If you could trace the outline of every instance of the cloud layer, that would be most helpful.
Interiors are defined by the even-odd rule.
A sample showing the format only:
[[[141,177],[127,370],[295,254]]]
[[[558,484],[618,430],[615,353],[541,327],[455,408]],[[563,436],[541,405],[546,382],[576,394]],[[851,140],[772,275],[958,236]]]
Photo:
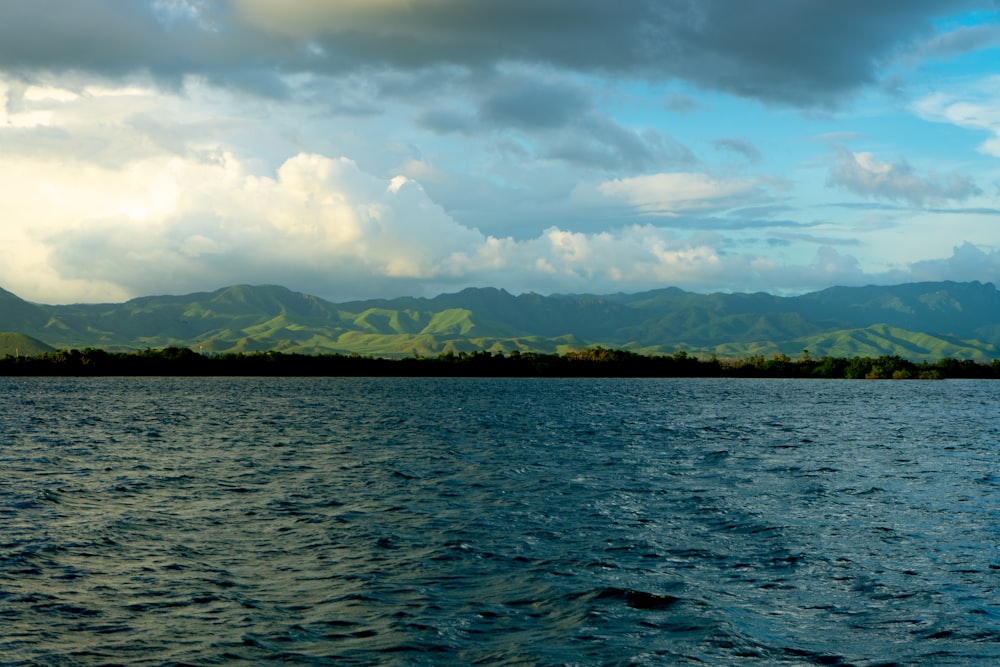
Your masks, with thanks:
[[[82,284],[98,290],[114,287],[119,295],[158,293],[167,284],[174,290],[193,291],[209,285],[268,280],[340,298],[396,293],[428,293],[470,283],[496,285],[516,290],[579,291],[599,285],[638,289],[673,283],[695,287],[722,283],[738,288],[764,285],[780,269],[758,256],[719,252],[719,238],[712,235],[687,237],[647,224],[634,224],[612,232],[582,233],[551,227],[526,240],[488,236],[457,223],[414,182],[401,175],[385,181],[365,173],[351,160],[303,153],[287,160],[273,177],[252,175],[233,155],[222,154],[213,163],[177,158],[137,161],[121,170],[37,164],[27,178],[39,184],[2,203],[25,211],[36,223],[3,245],[0,281],[16,291],[42,292],[75,299]],[[653,213],[707,207],[753,185],[706,182],[698,176],[666,175],[658,182],[610,181],[593,188],[591,198],[625,199],[637,208],[654,207]]]
[[[385,181],[364,172],[350,159],[301,153],[285,161],[273,176],[258,176],[231,154],[220,154],[212,161],[176,158],[138,159],[123,169],[55,165],[39,162],[23,177],[37,185],[8,194],[2,206],[23,209],[35,224],[12,232],[0,249],[0,284],[26,295],[49,294],[61,301],[160,293],[167,284],[173,292],[195,291],[215,284],[274,282],[339,299],[396,294],[432,294],[470,284],[497,285],[516,291],[564,292],[630,290],[676,285],[698,290],[719,289],[742,291],[818,288],[831,283],[856,283],[871,279],[853,258],[822,244],[804,263],[782,263],[758,253],[728,249],[725,238],[715,233],[682,234],[642,222],[599,233],[584,233],[551,227],[528,239],[490,236],[457,223],[414,182],[401,175]],[[694,174],[665,174],[653,177],[606,181],[586,192],[591,204],[623,202],[654,218],[695,210],[719,208],[759,187],[747,181],[719,182]],[[996,271],[999,256],[966,244],[952,259],[918,264],[912,276],[946,275],[952,263],[975,259],[964,272]],[[10,165],[0,162],[0,176],[11,180]]]
[[[503,63],[543,63],[560,69],[657,81],[681,78],[702,87],[771,102],[832,106],[879,77],[879,64],[932,35],[932,20],[982,4],[960,0],[884,0],[878,3],[777,1],[764,3],[734,3],[723,0],[631,0],[610,4],[602,0],[577,0],[569,8],[564,0],[374,0],[288,0],[277,4],[268,0],[156,0],[148,3],[131,0],[41,0],[6,5],[0,28],[0,58],[12,71],[83,70],[114,76],[139,68],[168,81],[196,73],[216,82],[279,96],[288,91],[278,74],[306,72],[332,74],[371,69],[416,70],[449,66],[488,71]],[[938,51],[960,40],[941,41]]]
[[[952,86],[953,62],[973,62],[998,44],[995,8],[988,0],[776,1],[752,4],[722,0],[337,0],[39,0],[0,5],[0,285],[29,298],[49,302],[115,300],[142,294],[202,290],[240,282],[278,283],[331,298],[430,294],[471,285],[494,285],[516,291],[627,292],[673,284],[691,289],[796,292],[828,286],[936,275],[997,279],[995,211],[1000,207],[996,76],[967,77]]]

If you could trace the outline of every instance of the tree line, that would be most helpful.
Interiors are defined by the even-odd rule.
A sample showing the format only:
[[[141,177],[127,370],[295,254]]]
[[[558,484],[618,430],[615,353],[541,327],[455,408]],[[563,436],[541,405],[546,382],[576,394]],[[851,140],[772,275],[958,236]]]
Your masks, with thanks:
[[[345,354],[312,355],[275,352],[230,353],[206,355],[185,348],[171,347],[122,352],[93,348],[62,350],[30,356],[6,356],[0,360],[0,376],[411,376],[554,377],[716,377],[886,379],[1000,378],[1000,360],[985,362],[951,359],[915,362],[895,355],[872,357],[810,357],[807,350],[796,360],[782,354],[731,359],[697,357],[682,351],[669,355],[648,355],[597,346],[558,354],[527,352],[447,352],[431,357],[415,355],[401,359]]]

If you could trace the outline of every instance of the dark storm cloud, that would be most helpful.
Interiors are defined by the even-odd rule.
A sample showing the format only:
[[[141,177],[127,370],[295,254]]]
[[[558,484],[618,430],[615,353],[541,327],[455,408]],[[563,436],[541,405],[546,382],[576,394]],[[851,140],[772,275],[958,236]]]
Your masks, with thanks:
[[[669,9],[661,13],[660,31],[668,37],[659,56],[670,58],[669,73],[704,87],[761,100],[799,105],[836,106],[859,87],[876,82],[878,68],[901,47],[930,33],[929,18],[966,9],[978,3],[941,0],[884,0],[876,3],[865,0],[774,0],[765,3],[713,0],[691,4],[699,9],[687,20],[677,20]]]
[[[564,83],[556,83],[533,80],[525,80],[491,95],[484,101],[480,112],[484,121],[491,124],[496,123],[502,126],[513,126],[533,129],[561,127],[585,113],[590,106],[590,98],[586,91],[577,86]]]
[[[284,94],[277,76],[294,72],[340,73],[374,69],[415,71],[449,64],[486,72],[500,63],[531,63],[580,72],[657,81],[684,79],[698,86],[767,101],[806,106],[835,106],[860,87],[875,82],[878,66],[900,50],[924,42],[932,35],[930,20],[972,8],[993,8],[991,0],[772,0],[766,3],[737,0],[502,0],[340,0],[284,0],[153,1],[121,0],[6,0],[0,2],[0,65],[8,70],[86,70],[114,76],[137,68],[170,82],[193,72],[216,82],[271,96]],[[982,35],[961,35],[961,41],[981,39]]]
[[[898,50],[931,36],[930,19],[977,6],[993,6],[991,0],[837,0],[772,0],[764,3],[735,0],[574,0],[428,0],[404,3],[389,1],[325,3],[314,0],[294,0],[277,5],[260,0],[233,0],[243,19],[299,39],[313,39],[323,46],[335,67],[358,62],[413,70],[446,62],[485,69],[499,62],[528,62],[577,71],[661,81],[678,78],[709,88],[766,101],[804,105],[835,106],[859,87],[876,81],[878,68]]]
[[[0,3],[0,61],[5,69],[40,67],[94,69],[115,73],[126,70],[138,64],[144,65],[156,57],[151,51],[163,46],[163,30],[148,6],[126,0],[94,0],[69,3],[57,0],[39,0],[32,2],[6,1]]]
[[[169,3],[163,1],[113,0],[34,0],[27,2],[0,0],[0,68],[15,75],[27,76],[33,73],[74,71],[116,77],[136,72],[148,72],[167,87],[179,87],[187,74],[203,75],[211,83],[270,97],[284,97],[289,89],[281,77],[283,71],[301,69],[308,62],[302,47],[258,30],[230,25],[232,20],[225,7],[205,2],[199,16],[166,18],[161,8]]]

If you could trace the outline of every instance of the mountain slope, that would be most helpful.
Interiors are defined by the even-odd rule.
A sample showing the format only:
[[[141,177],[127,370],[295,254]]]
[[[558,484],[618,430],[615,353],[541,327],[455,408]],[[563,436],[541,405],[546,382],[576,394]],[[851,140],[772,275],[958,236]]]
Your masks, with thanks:
[[[18,332],[54,347],[138,349],[173,345],[213,353],[271,350],[306,353],[356,353],[382,356],[421,355],[480,350],[562,352],[578,347],[600,345],[627,349],[647,354],[671,354],[681,349],[694,354],[737,356],[783,354],[797,356],[806,348],[814,356],[897,355],[912,359],[966,358],[984,360],[1000,356],[1000,294],[992,284],[940,282],[890,286],[836,287],[796,297],[779,297],[766,294],[695,294],[671,287],[637,294],[589,295],[515,295],[494,288],[472,288],[431,298],[404,298],[334,303],[276,286],[233,286],[209,292],[175,296],[146,296],[118,304],[86,304],[55,306],[32,304],[0,289],[0,331]]]
[[[0,332],[0,357],[13,356],[36,356],[43,353],[56,351],[55,349],[35,339],[20,333]]]

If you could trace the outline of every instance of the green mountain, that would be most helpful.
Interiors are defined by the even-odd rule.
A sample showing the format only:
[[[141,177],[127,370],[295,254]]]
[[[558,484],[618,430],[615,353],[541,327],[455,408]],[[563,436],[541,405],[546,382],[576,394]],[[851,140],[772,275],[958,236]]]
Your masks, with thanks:
[[[599,345],[650,354],[687,353],[725,357],[784,354],[798,358],[806,349],[811,356],[864,356],[895,355],[914,360],[935,360],[945,357],[986,361],[1000,356],[1000,294],[993,284],[938,282],[890,286],[838,287],[796,297],[779,297],[767,294],[694,294],[673,287],[635,294],[589,295],[515,295],[493,288],[472,288],[431,298],[400,298],[335,303],[277,286],[233,286],[210,292],[176,296],[148,296],[117,304],[42,305],[29,303],[0,288],[0,331],[18,332],[44,347],[124,350],[176,346],[207,353],[274,351],[306,353],[354,353],[378,356],[436,355],[443,352],[504,351],[565,352],[575,348]],[[15,350],[29,349],[25,337],[14,344]],[[13,354],[8,343],[0,354]]]
[[[35,356],[47,352],[54,352],[55,348],[47,345],[38,340],[20,333],[0,332],[0,357],[9,356]]]

